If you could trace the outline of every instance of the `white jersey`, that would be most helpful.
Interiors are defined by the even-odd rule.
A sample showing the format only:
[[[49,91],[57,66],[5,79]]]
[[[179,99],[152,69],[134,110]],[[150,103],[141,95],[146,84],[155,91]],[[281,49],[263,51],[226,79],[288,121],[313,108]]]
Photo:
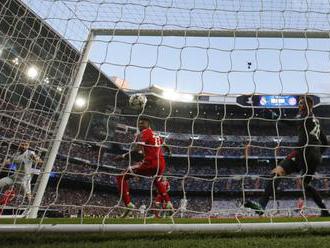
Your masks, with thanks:
[[[145,206],[144,204],[140,206],[139,210],[141,215],[144,215],[146,211],[146,204]]]
[[[180,209],[185,211],[187,207],[187,203],[188,203],[187,199],[184,199],[184,198],[180,200]]]
[[[14,175],[6,177],[0,179],[0,188],[2,188],[7,185],[19,184],[22,185],[25,194],[31,194],[31,185],[32,171],[32,167],[34,160],[34,158],[38,158],[34,152],[30,150],[26,150],[25,152],[21,153],[17,152],[13,157],[12,162],[16,164],[17,167],[15,172]]]
[[[13,160],[12,160],[16,165],[17,166],[16,171],[16,176],[23,177],[31,177],[32,166],[34,161],[34,159],[36,156],[35,152],[30,150],[26,150],[25,152],[21,153],[17,153],[13,156]]]

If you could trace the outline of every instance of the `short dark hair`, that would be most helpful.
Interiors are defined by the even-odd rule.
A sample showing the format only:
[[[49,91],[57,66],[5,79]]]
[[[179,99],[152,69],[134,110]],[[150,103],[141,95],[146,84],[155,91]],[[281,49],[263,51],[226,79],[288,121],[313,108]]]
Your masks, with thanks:
[[[139,116],[139,121],[143,121],[148,122],[149,126],[151,123],[151,121],[148,117],[142,116],[140,118]]]
[[[314,101],[312,96],[306,95],[307,96],[302,96],[298,99],[300,100],[304,100],[306,104],[306,106],[310,109],[312,109],[314,105]]]

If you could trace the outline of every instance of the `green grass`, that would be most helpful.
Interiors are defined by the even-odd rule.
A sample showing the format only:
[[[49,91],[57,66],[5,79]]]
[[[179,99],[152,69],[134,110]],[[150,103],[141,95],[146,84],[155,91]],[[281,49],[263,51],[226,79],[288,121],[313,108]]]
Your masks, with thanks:
[[[22,248],[49,247],[47,248],[64,247],[93,247],[97,248],[114,247],[132,247],[136,248],[155,247],[159,248],[164,247],[185,247],[189,248],[196,247],[227,247],[261,247],[265,248],[272,247],[288,247],[292,248],[311,247],[319,247],[317,248],[329,247],[330,241],[330,237],[325,233],[317,233],[301,234],[297,233],[283,234],[275,234],[241,235],[235,234],[231,235],[209,234],[186,234],[178,233],[176,234],[41,234],[11,234],[1,235],[0,240],[2,248],[9,247]]]
[[[22,233],[0,234],[0,247],[23,248],[48,247],[46,248],[69,247],[77,247],[81,248],[86,247],[100,248],[111,247],[132,247],[136,248],[141,247],[155,247],[159,248],[166,247],[185,247],[189,248],[198,247],[224,247],[228,248],[233,247],[257,247],[268,248],[276,247],[281,248],[288,247],[292,248],[311,247],[330,247],[330,230],[324,230],[320,231],[306,231],[284,232],[274,234],[270,232],[261,232],[252,234],[236,233],[228,233],[224,234],[216,233],[157,233],[153,234],[149,233],[78,233],[71,234],[61,233]],[[52,219],[44,218],[41,223],[53,224],[64,223],[68,224],[81,223],[102,223],[102,219],[94,219],[90,218],[80,219]],[[134,224],[143,223],[142,219],[107,219],[106,223],[111,224],[122,224],[120,223]],[[177,223],[208,223],[209,219],[173,219]],[[271,222],[269,218],[240,218],[241,223]],[[285,218],[273,218],[272,222],[289,222],[306,221],[302,218]],[[237,220],[233,218],[223,218],[219,219],[211,219],[211,223],[237,223]],[[171,219],[148,219],[147,223],[171,223]],[[32,220],[24,219],[17,219],[17,223],[40,223],[41,219]],[[309,217],[307,221],[330,221],[330,218]],[[14,221],[10,219],[0,219],[0,224],[10,224]]]

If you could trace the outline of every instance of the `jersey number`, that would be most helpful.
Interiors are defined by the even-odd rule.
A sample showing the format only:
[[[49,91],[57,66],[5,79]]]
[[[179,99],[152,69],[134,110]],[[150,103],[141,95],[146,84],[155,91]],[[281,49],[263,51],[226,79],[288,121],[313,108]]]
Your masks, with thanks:
[[[320,127],[319,120],[315,118],[313,118],[314,127],[311,131],[310,134],[317,138],[319,141],[320,133]]]
[[[155,135],[153,135],[154,140],[155,142],[155,146],[160,146],[161,144],[161,140],[159,136]]]

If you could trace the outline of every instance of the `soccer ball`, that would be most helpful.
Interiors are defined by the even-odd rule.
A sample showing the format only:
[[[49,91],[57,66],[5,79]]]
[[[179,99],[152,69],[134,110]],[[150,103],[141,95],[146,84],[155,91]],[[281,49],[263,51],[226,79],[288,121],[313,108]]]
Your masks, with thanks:
[[[137,109],[142,109],[145,105],[147,101],[147,99],[145,95],[141,94],[134,94],[130,96],[129,100],[129,104],[132,108]]]

